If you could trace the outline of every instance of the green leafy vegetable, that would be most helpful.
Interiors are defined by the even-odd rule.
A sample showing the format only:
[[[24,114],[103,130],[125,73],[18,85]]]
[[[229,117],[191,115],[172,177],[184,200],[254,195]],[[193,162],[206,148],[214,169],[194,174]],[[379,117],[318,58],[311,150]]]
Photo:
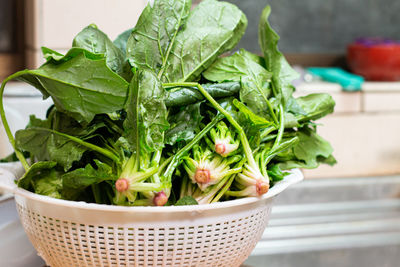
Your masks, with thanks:
[[[293,91],[293,87],[291,84],[292,81],[298,77],[298,74],[292,69],[288,63],[285,58],[279,50],[277,45],[280,38],[276,33],[271,27],[268,20],[271,10],[270,6],[266,6],[262,13],[260,20],[259,27],[259,41],[261,49],[264,55],[266,69],[273,73],[272,82],[273,80],[273,90],[275,91],[275,95],[284,102],[285,104]]]
[[[126,108],[127,112],[127,118],[124,124],[125,131],[129,134],[126,135],[128,141],[131,145],[134,152],[140,147],[148,151],[154,151],[164,147],[164,131],[168,129],[169,125],[167,119],[167,109],[164,102],[166,92],[157,78],[151,71],[145,70],[139,70],[134,77],[130,85],[130,92]]]
[[[270,116],[276,120],[275,115],[272,109],[269,99],[271,92],[269,86],[269,82],[271,77],[271,73],[250,58],[245,50],[241,50],[240,52],[228,57],[219,58],[208,70],[203,73],[203,75],[207,80],[220,82],[225,81],[241,81],[242,87],[240,91],[240,99],[250,107],[252,111],[259,115],[265,116]]]
[[[76,200],[82,192],[84,190],[88,187],[108,180],[112,181],[116,180],[115,174],[113,172],[111,167],[103,163],[98,160],[94,160],[95,164],[95,169],[91,164],[87,164],[84,168],[80,168],[67,173],[61,176],[62,184],[62,194],[64,198],[71,200]]]
[[[200,3],[190,14],[184,27],[176,36],[166,70],[164,72],[164,77],[163,81],[170,82],[182,82],[195,81],[200,75],[205,70],[212,64],[219,55],[235,47],[238,42],[241,38],[247,26],[247,20],[244,14],[235,6],[231,4],[214,0],[205,0]]]
[[[125,63],[125,58],[123,52],[117,47],[113,43],[108,37],[108,36],[97,28],[97,26],[92,24],[83,29],[74,39],[72,45],[74,47],[79,47],[87,50],[95,54],[103,54],[105,57],[107,66],[113,71],[121,75],[124,71],[123,67]]]
[[[184,197],[178,200],[175,204],[175,206],[179,206],[192,205],[198,205],[198,202],[191,196],[184,196]]]
[[[177,142],[185,141],[189,141],[194,138],[196,134],[200,131],[200,126],[203,116],[201,115],[200,106],[203,102],[198,102],[198,103],[186,106],[177,113],[169,116],[168,120],[170,125],[171,125],[170,129],[166,131],[165,136],[165,144],[173,145]]]
[[[51,96],[58,110],[66,112],[79,121],[83,121],[90,122],[96,114],[112,112],[122,109],[125,103],[126,99],[128,84],[125,80],[113,72],[106,66],[104,58],[99,59],[97,56],[79,48],[72,48],[64,57],[58,60],[53,59],[49,61],[36,70],[27,70],[16,73],[12,78],[24,81],[36,87],[43,93],[44,97]]]
[[[155,0],[153,6],[148,4],[143,11],[127,42],[127,56],[132,66],[139,68],[147,68],[155,72],[160,80],[164,72],[167,67],[175,45],[177,34],[182,27],[189,14],[191,4],[191,0],[169,0],[165,1]]]
[[[42,120],[32,116],[27,127],[18,131],[14,139],[5,116],[3,101],[0,97],[0,114],[7,135],[16,153],[5,160],[18,158],[27,172],[18,182],[18,186],[36,193],[62,199],[128,206],[199,205],[249,196],[259,197],[268,192],[269,188],[288,174],[284,170],[298,167],[314,168],[321,164],[335,164],[331,145],[317,134],[315,121],[334,111],[334,102],[329,95],[317,93],[294,99],[292,80],[297,76],[277,47],[279,38],[268,22],[270,7],[264,8],[259,25],[259,40],[264,56],[259,56],[242,49],[235,53],[231,53],[245,31],[248,19],[234,4],[213,0],[204,0],[191,11],[191,0],[156,0],[146,6],[135,27],[124,32],[113,42],[93,24],[83,29],[74,39],[72,47],[65,56],[48,48],[41,48],[47,63],[35,70],[26,70],[15,73],[4,80],[0,88],[1,98],[8,81],[17,79],[35,86],[46,98],[50,96],[55,104],[47,111],[46,119]]]

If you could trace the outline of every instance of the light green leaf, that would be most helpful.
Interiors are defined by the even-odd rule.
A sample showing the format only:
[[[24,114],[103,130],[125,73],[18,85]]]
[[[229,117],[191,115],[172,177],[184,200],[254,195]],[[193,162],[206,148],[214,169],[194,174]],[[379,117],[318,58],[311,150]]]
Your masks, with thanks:
[[[308,94],[310,95],[297,98],[297,102],[305,112],[307,115],[299,115],[298,118],[299,121],[303,122],[311,120],[314,121],[327,115],[333,112],[334,110],[335,103],[333,99],[329,94],[321,93]]]

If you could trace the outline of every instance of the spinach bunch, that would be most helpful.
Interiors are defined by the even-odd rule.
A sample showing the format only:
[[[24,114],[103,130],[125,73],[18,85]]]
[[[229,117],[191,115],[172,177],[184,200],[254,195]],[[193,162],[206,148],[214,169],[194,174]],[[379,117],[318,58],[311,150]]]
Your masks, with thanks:
[[[263,56],[256,55],[242,49],[232,54],[224,54],[234,48],[243,35],[247,25],[247,18],[235,5],[214,0],[205,0],[191,11],[191,0],[157,0],[145,7],[135,27],[124,32],[113,42],[94,24],[85,28],[74,38],[71,49],[64,55],[47,48],[41,48],[46,62],[36,70],[22,70],[3,80],[0,91],[1,96],[9,80],[21,80],[39,89],[45,98],[51,97],[54,103],[44,120],[31,116],[29,124],[13,137],[5,117],[2,98],[0,102],[1,117],[16,156],[27,172],[18,182],[19,187],[41,194],[62,199],[121,205],[178,205],[213,202],[246,196],[259,196],[266,193],[273,183],[284,178],[286,170],[293,168],[315,168],[321,163],[335,164],[330,144],[317,134],[315,120],[333,112],[334,100],[327,94],[314,94],[295,99],[292,95],[294,88],[291,83],[297,76],[277,47],[279,37],[271,28],[268,21],[270,7],[266,7],[260,19],[259,40]]]

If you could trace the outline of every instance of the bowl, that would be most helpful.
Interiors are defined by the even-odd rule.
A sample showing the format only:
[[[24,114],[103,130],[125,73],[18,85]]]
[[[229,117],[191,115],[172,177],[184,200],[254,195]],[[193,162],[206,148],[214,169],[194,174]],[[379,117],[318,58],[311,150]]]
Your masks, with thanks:
[[[130,207],[103,205],[56,199],[36,194],[17,187],[14,182],[15,176],[8,170],[0,169],[0,187],[13,193],[21,222],[31,242],[47,265],[60,267],[81,266],[228,266],[240,266],[246,259],[262,236],[269,219],[274,197],[291,185],[303,180],[303,174],[297,169],[291,170],[291,174],[276,184],[262,197],[250,197],[204,205],[155,207]]]
[[[347,48],[347,62],[350,70],[354,73],[362,76],[368,80],[377,81],[400,81],[400,42],[389,40],[372,38],[374,39],[360,39],[351,44]]]

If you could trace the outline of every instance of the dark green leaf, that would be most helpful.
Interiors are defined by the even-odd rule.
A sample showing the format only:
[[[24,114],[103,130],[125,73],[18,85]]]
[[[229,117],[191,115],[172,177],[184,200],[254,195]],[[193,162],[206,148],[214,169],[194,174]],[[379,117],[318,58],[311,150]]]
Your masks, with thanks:
[[[174,46],[176,37],[186,19],[189,14],[191,4],[191,0],[155,0],[153,5],[148,4],[143,11],[127,42],[127,57],[132,66],[139,68],[148,68],[158,75],[158,78],[160,78],[166,67],[171,54],[172,48]]]
[[[39,89],[46,96],[51,96],[58,110],[66,112],[80,122],[83,121],[90,122],[96,114],[109,113],[122,109],[125,103],[127,93],[128,83],[122,78],[107,67],[104,58],[98,60],[98,56],[87,51],[77,48],[72,48],[63,58],[58,60],[52,59],[36,70],[25,70],[17,79],[31,84]]]
[[[72,45],[74,47],[79,47],[87,50],[95,54],[103,54],[105,57],[107,66],[113,71],[121,75],[124,73],[123,67],[125,63],[125,59],[124,55],[120,49],[114,45],[112,41],[108,37],[105,33],[98,29],[97,26],[92,24],[83,29],[74,39]]]
[[[113,42],[115,46],[119,48],[122,52],[125,57],[126,51],[127,42],[132,32],[133,28],[131,28],[118,35],[116,39]]]
[[[164,132],[168,129],[169,125],[167,119],[167,109],[164,103],[166,92],[157,78],[154,73],[148,70],[138,70],[133,78],[129,87],[129,95],[126,109],[127,113],[127,117],[124,123],[124,127],[126,132],[125,136],[131,146],[131,150],[137,152],[139,147],[149,152],[161,149],[164,145]]]
[[[179,87],[168,90],[167,97],[165,101],[167,107],[180,106],[186,105],[198,102],[203,100],[204,96],[199,92],[197,88],[183,87]],[[240,90],[240,82],[224,82],[226,83],[206,84],[202,85],[205,90],[214,98],[219,98],[231,96],[238,94]]]
[[[247,26],[247,20],[244,14],[236,6],[226,2],[221,2],[213,0],[205,0],[200,3],[190,14],[185,26],[182,31],[178,31],[168,62],[163,81],[172,82],[185,82],[197,80],[201,73],[211,65],[217,58],[221,54],[235,47],[238,42],[242,37]]]
[[[18,181],[18,186],[27,190],[33,191],[35,193],[57,198],[61,198],[60,191],[62,184],[61,176],[59,172],[55,170],[56,162],[46,161],[38,162],[32,165],[28,170]]]
[[[199,102],[191,105],[188,105],[183,108],[176,114],[172,115],[168,117],[168,121],[170,125],[170,129],[166,131],[165,136],[165,143],[170,144],[168,145],[173,145],[178,142],[185,141],[190,141],[195,137],[196,133],[200,131],[200,127],[201,121],[203,117],[200,113],[200,108],[201,102]]]
[[[93,137],[98,129],[106,126],[103,122],[90,125],[84,128],[71,118],[59,112],[55,112],[52,117],[46,120],[41,120],[32,115],[30,118],[30,122],[26,129],[17,131],[16,134],[16,147],[21,150],[31,152],[39,161],[54,161],[64,168],[65,171],[69,170],[74,162],[80,160],[84,152],[88,150],[87,148],[67,138],[47,131],[43,131],[42,128],[57,130],[70,135],[77,136],[83,140]]]
[[[284,172],[280,169],[279,165],[277,165],[275,164],[270,167],[267,172],[270,179],[274,182],[280,181],[283,180],[285,176],[289,175],[289,173],[288,172]]]
[[[87,164],[85,168],[81,168],[67,173],[61,176],[63,188],[62,194],[64,198],[71,200],[75,200],[87,187],[107,180],[116,180],[116,175],[112,171],[111,167],[97,160],[94,160],[95,164],[95,169],[91,164]]]
[[[198,202],[191,196],[184,196],[175,203],[175,206],[179,206],[192,205],[198,205]]]

